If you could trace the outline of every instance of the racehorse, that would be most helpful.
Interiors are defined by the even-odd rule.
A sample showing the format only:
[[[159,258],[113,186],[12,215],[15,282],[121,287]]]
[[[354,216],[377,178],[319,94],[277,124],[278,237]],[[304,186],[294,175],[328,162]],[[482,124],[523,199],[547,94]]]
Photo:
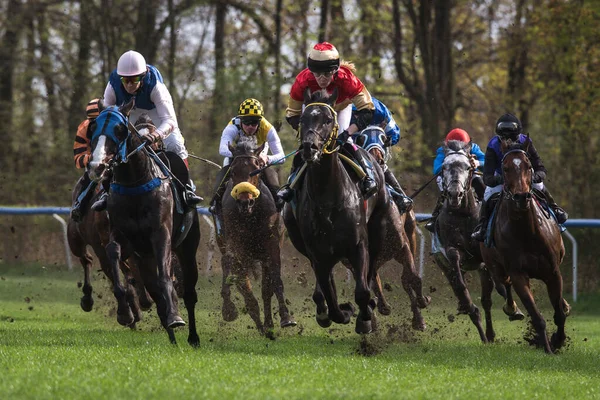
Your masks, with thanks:
[[[427,328],[420,311],[421,306],[429,304],[431,299],[427,296],[423,296],[421,279],[417,273],[414,264],[414,259],[417,249],[417,242],[416,231],[417,223],[415,214],[413,210],[400,214],[400,220],[396,222],[397,205],[392,201],[390,213],[393,220],[400,229],[392,229],[388,231],[389,235],[385,240],[388,245],[383,247],[375,264],[377,270],[389,260],[394,259],[404,267],[401,278],[402,285],[409,297],[413,314],[412,325],[414,329],[423,330]],[[383,129],[377,126],[369,126],[356,135],[356,144],[366,150],[380,166],[385,171],[388,152],[388,140]],[[391,314],[391,308],[384,296],[380,277],[377,272],[372,283],[372,288],[377,299],[377,309],[383,315]],[[404,245],[398,247],[400,243],[408,245],[408,252]]]
[[[198,276],[195,257],[200,238],[200,232],[197,212],[194,208],[184,209],[181,193],[173,188],[171,182],[187,182],[187,169],[181,159],[177,162],[177,157],[171,157],[171,169],[179,172],[173,176],[165,165],[146,145],[140,134],[126,119],[133,106],[132,102],[119,107],[109,107],[102,111],[96,120],[97,126],[92,137],[92,156],[88,165],[88,172],[92,180],[101,180],[106,173],[111,173],[111,191],[107,204],[110,238],[106,250],[114,275],[113,291],[118,303],[117,321],[128,326],[133,320],[118,273],[118,260],[125,260],[135,253],[140,257],[140,270],[144,284],[157,306],[157,312],[171,342],[176,343],[173,328],[186,325],[178,313],[177,298],[172,281],[171,250],[174,249],[183,271],[184,283],[184,302],[190,319],[188,341],[193,346],[200,344],[196,328],[194,307],[197,299],[195,288]]]
[[[251,177],[250,173],[264,167],[259,155],[264,148],[264,144],[257,149],[253,142],[240,139],[235,147],[229,144],[232,157],[229,172],[230,179],[226,186],[225,193],[219,211],[222,215],[223,223],[223,233],[216,238],[222,254],[222,265],[223,277],[221,294],[223,298],[222,316],[227,322],[236,319],[238,314],[230,295],[231,281],[234,281],[239,291],[244,297],[246,308],[260,333],[272,337],[273,324],[271,300],[274,293],[279,304],[280,327],[296,326],[296,322],[291,317],[285,301],[283,283],[281,277],[281,258],[280,253],[283,236],[283,222],[281,216],[277,210],[271,193],[258,174]],[[261,287],[264,312],[264,325],[261,320],[260,309],[251,287],[250,275],[258,275],[257,264],[261,266]]]
[[[337,97],[337,89],[326,99],[320,91],[311,95],[307,89],[304,94],[305,107],[300,119],[301,157],[306,163],[304,181],[296,193],[294,204],[287,203],[284,209],[284,221],[294,247],[310,260],[317,281],[313,295],[317,308],[316,319],[320,326],[327,327],[333,322],[346,324],[350,322],[354,309],[351,303],[338,304],[332,269],[341,260],[350,266],[356,283],[354,295],[359,311],[356,321],[355,331],[360,334],[373,331],[373,311],[376,303],[370,296],[370,284],[375,279],[376,269],[374,265],[385,242],[388,230],[400,227],[388,223],[390,204],[389,196],[383,184],[384,178],[381,169],[364,150],[359,149],[371,161],[375,178],[378,183],[378,193],[365,201],[358,186],[359,178],[356,174],[347,172],[340,159],[339,148],[336,144],[337,132],[337,115],[333,108]],[[405,242],[397,244],[409,249]]]
[[[564,246],[559,226],[535,196],[532,190],[532,178],[533,170],[525,148],[520,144],[507,145],[503,143],[502,175],[504,184],[502,194],[496,209],[491,230],[494,247],[486,247],[485,243],[480,244],[483,259],[501,281],[511,283],[530,316],[537,336],[532,340],[549,354],[563,346],[566,338],[565,331],[565,322],[571,308],[562,296],[563,283],[559,267],[565,254]],[[554,310],[554,322],[558,327],[549,342],[546,330],[546,323],[535,303],[530,287],[530,278],[540,279],[546,284],[549,297]]]
[[[471,144],[451,139],[444,147],[445,156],[442,167],[442,194],[444,201],[435,226],[434,240],[438,243],[441,251],[434,253],[434,259],[448,280],[458,301],[458,314],[468,314],[475,326],[483,343],[493,342],[495,338],[491,312],[492,300],[491,295],[495,286],[500,295],[507,300],[502,310],[508,315],[510,320],[522,320],[524,316],[512,298],[512,291],[501,282],[495,283],[490,272],[483,263],[479,243],[470,238],[478,219],[480,204],[476,199],[471,186],[472,178],[477,168],[471,156]],[[485,314],[486,328],[484,333],[479,309],[473,302],[463,276],[463,271],[477,271],[479,274],[482,292],[481,301]]]
[[[92,257],[87,248],[89,246],[93,249],[102,270],[112,283],[113,279],[112,271],[105,249],[108,242],[109,230],[108,214],[104,212],[93,212],[89,208],[99,193],[98,189],[86,206],[84,215],[80,223],[70,219],[67,228],[67,238],[72,254],[78,258],[84,270],[84,283],[82,287],[83,294],[80,303],[82,310],[88,312],[92,310],[94,302],[91,281]],[[134,322],[129,326],[135,329],[135,323],[142,319],[141,310],[148,310],[151,306],[152,302],[146,291],[134,256],[127,261],[122,261],[119,266],[125,278],[128,303],[134,316]],[[76,187],[73,192],[75,198],[79,192]],[[76,186],[82,182],[80,180]]]

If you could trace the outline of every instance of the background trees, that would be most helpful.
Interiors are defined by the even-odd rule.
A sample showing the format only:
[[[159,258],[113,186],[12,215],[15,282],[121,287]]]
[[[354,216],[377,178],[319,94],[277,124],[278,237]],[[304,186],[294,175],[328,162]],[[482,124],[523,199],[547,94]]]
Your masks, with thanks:
[[[1,204],[69,204],[71,187],[79,174],[72,165],[72,141],[88,100],[102,95],[109,74],[121,53],[134,48],[160,69],[172,94],[189,151],[218,161],[217,144],[221,131],[244,98],[251,96],[262,100],[270,120],[283,120],[290,83],[304,66],[309,47],[320,39],[334,42],[344,59],[354,61],[366,86],[394,111],[403,131],[399,151],[391,164],[411,192],[429,177],[434,150],[451,127],[463,126],[483,148],[492,134],[494,121],[504,112],[514,112],[523,120],[550,171],[548,184],[573,217],[598,217],[593,200],[600,194],[598,152],[599,104],[600,6],[595,2],[555,0],[384,0],[376,2],[364,0],[177,0],[111,1],[0,0],[0,121],[0,165]],[[206,165],[193,162],[192,169],[204,196],[208,193],[215,172]],[[291,129],[284,123],[281,134],[286,150],[296,146]],[[426,196],[416,204],[424,213],[430,209]]]

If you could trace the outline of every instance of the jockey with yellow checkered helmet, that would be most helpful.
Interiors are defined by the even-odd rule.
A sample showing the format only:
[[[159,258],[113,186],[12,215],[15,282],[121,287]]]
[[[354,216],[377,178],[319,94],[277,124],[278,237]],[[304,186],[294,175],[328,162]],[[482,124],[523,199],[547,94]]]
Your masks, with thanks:
[[[232,155],[229,149],[229,143],[233,146],[240,140],[252,140],[256,147],[266,144],[264,149],[259,156],[265,165],[283,162],[284,153],[276,128],[265,118],[263,105],[256,98],[246,98],[239,106],[237,115],[231,119],[222,132],[219,148],[219,153],[224,157],[223,168],[218,172],[213,200],[211,202],[211,211],[215,211],[223,194],[228,178],[228,173]],[[262,179],[271,192],[278,207],[282,207],[283,203],[279,201],[276,195],[279,185],[278,176],[276,170],[272,168],[266,168],[262,174]]]

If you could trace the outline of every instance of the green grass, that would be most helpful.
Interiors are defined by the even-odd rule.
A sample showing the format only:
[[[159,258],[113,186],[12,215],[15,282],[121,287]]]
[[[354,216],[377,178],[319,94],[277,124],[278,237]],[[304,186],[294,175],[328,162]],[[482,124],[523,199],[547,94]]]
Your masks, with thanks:
[[[396,284],[388,294],[393,307],[393,316],[379,318],[380,331],[362,339],[352,331],[355,323],[323,329],[316,326],[311,295],[313,278],[308,274],[308,286],[299,283],[292,274],[286,281],[287,294],[299,326],[277,331],[277,340],[272,341],[258,336],[248,316],[241,313],[237,321],[225,324],[220,318],[219,275],[201,276],[198,288],[200,302],[196,308],[201,344],[199,350],[187,346],[187,328],[177,330],[178,346],[171,346],[152,309],[134,331],[120,327],[114,316],[114,300],[106,282],[94,272],[94,289],[101,294],[92,312],[84,313],[79,307],[81,272],[36,265],[0,265],[0,399],[84,398],[129,399],[171,398],[224,399],[273,399],[354,398],[377,399],[417,398],[432,399],[600,398],[600,297],[582,296],[567,321],[568,344],[557,356],[549,356],[522,341],[526,326],[524,322],[508,322],[501,311],[499,297],[495,296],[494,312],[497,342],[482,346],[468,317],[459,315],[451,322],[456,305],[449,290],[438,285],[431,307],[423,312],[429,328],[421,334],[406,328],[410,321],[405,295]],[[551,310],[540,300],[550,331],[554,330]],[[351,285],[342,282],[337,286],[343,298],[351,295]],[[538,289],[538,297],[545,298],[545,292]]]

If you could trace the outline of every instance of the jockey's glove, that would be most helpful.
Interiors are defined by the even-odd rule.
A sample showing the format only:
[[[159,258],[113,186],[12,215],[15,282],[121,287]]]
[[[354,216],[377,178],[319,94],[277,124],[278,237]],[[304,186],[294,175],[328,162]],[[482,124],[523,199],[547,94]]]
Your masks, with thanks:
[[[157,129],[152,132],[147,133],[143,138],[144,141],[151,145],[161,140],[161,132]]]
[[[300,119],[300,115],[295,115],[297,116],[286,117],[286,120],[295,131],[297,131],[299,127]]]
[[[542,183],[544,180],[546,176],[546,174],[544,171],[538,170],[540,171],[535,171],[533,177],[533,183]]]
[[[344,131],[338,134],[338,140],[342,143],[346,143],[350,136],[348,130],[344,130]]]

